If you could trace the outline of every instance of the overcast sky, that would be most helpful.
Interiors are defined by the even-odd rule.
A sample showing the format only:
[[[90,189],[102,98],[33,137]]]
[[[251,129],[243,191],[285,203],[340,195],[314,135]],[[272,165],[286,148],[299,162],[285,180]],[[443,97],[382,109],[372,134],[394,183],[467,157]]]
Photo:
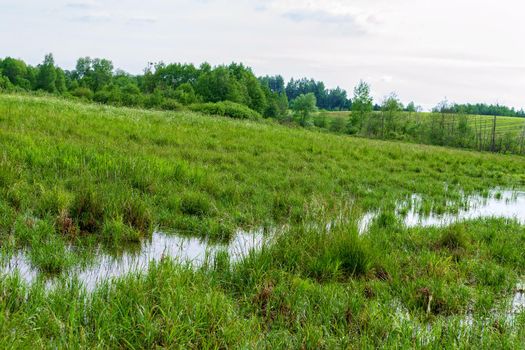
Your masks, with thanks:
[[[58,65],[72,70],[79,56],[103,57],[111,59],[116,67],[134,73],[140,73],[148,62],[189,62],[197,64],[207,61],[214,64],[242,62],[252,67],[257,75],[280,74],[287,78],[311,77],[325,82],[328,87],[340,86],[351,92],[360,78],[370,82],[377,101],[390,92],[396,92],[404,103],[413,100],[427,108],[447,97],[449,101],[499,103],[525,108],[525,30],[524,25],[525,3],[521,0],[356,0],[352,1],[334,0],[295,1],[291,0],[106,0],[0,0],[0,55],[21,58],[33,65],[39,63],[46,52],[52,52]]]

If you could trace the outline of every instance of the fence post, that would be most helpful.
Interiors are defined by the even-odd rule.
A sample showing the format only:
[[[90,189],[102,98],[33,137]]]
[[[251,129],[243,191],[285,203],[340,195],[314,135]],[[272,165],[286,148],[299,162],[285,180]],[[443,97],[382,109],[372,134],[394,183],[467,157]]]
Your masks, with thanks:
[[[479,116],[476,116],[477,124],[479,126],[479,130],[477,130],[478,135],[478,139],[479,151],[482,151],[482,129],[481,120]]]
[[[523,148],[525,145],[524,143],[525,139],[525,123],[523,123],[523,129],[521,133],[520,148],[520,154],[523,154],[524,149]]]
[[[492,140],[491,151],[494,152],[495,152],[495,145],[496,127],[496,115],[494,115],[493,119],[492,136]]]

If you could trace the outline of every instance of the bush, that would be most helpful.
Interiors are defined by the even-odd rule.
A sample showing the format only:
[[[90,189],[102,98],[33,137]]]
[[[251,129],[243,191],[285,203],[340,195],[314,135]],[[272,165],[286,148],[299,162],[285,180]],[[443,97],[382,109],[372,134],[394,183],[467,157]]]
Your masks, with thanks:
[[[83,87],[79,87],[74,90],[71,93],[73,96],[84,99],[91,100],[93,99],[94,95],[93,91],[88,88]]]
[[[168,98],[164,98],[161,103],[159,107],[163,110],[169,110],[173,111],[182,109],[182,105],[174,99]]]
[[[225,116],[237,119],[251,119],[253,120],[261,118],[261,115],[257,112],[244,105],[236,103],[229,101],[222,101],[224,102],[210,103],[194,104],[190,106],[190,110],[207,114],[214,115]]]

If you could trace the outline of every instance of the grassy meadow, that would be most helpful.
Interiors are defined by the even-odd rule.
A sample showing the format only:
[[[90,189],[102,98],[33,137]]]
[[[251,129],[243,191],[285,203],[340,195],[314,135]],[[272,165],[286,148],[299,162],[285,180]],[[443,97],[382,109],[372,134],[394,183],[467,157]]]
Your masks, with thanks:
[[[478,219],[440,228],[405,228],[394,213],[397,202],[416,194],[421,195],[425,212],[453,212],[465,205],[465,195],[488,192],[492,188],[525,189],[525,157],[351,137],[283,126],[271,121],[236,120],[190,112],[162,112],[79,103],[55,98],[0,95],[0,260],[6,261],[19,250],[27,251],[31,265],[49,277],[79,265],[91,264],[100,247],[121,251],[151,235],[156,230],[228,242],[238,229],[283,227],[272,243],[233,265],[225,254],[218,254],[213,263],[197,269],[175,263],[168,257],[146,270],[104,283],[89,293],[79,280],[61,280],[54,289],[46,289],[45,278],[28,286],[18,274],[0,276],[0,348],[13,348],[278,348],[517,348],[525,342],[525,314],[509,314],[509,306],[525,274],[525,228],[516,222],[500,219]],[[358,219],[368,211],[382,211],[365,235],[358,235]],[[336,222],[329,231],[325,224]]]

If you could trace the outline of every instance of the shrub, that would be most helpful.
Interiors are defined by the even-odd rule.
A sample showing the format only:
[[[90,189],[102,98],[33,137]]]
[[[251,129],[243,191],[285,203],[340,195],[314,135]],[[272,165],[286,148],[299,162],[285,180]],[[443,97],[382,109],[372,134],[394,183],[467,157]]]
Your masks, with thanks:
[[[73,96],[84,99],[91,100],[93,99],[94,95],[93,91],[88,88],[83,87],[79,87],[74,90],[71,93]]]
[[[166,99],[163,99],[160,105],[160,108],[163,110],[169,110],[173,111],[182,109],[182,104],[173,99],[169,98],[164,98]]]
[[[261,115],[257,112],[244,105],[236,103],[229,101],[222,101],[224,102],[210,103],[194,104],[190,106],[190,110],[207,114],[214,115],[225,116],[237,119],[251,119],[253,120],[261,118]]]

